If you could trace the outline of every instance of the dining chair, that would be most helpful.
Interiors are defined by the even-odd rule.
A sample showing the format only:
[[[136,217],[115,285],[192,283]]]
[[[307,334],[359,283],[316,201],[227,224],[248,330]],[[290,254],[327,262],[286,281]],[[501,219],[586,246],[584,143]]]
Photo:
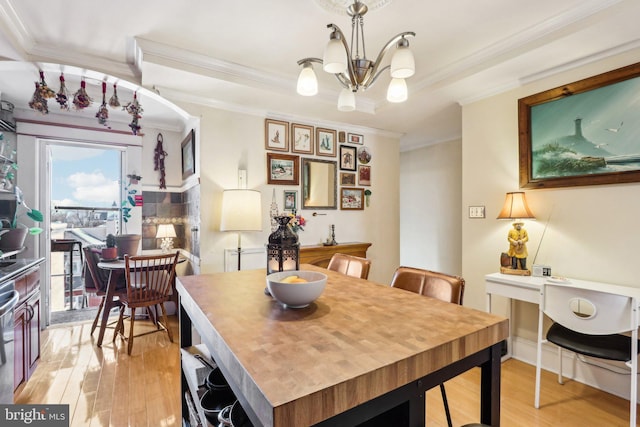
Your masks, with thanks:
[[[456,304],[462,305],[464,293],[465,281],[462,277],[418,268],[400,266],[396,269],[391,282],[391,286],[416,293],[421,295]],[[448,426],[452,427],[452,422],[446,394],[445,385],[441,383],[440,388]]]
[[[559,368],[558,373],[558,383],[563,384],[562,363],[562,349],[569,350],[580,356],[623,362],[630,368],[630,426],[636,426],[638,357],[638,300],[631,296],[610,293],[592,289],[580,288],[559,284],[546,283],[543,285],[539,312],[536,373],[535,394],[535,409],[540,407],[540,391],[542,344],[549,341],[558,347]],[[543,319],[546,314],[553,322],[546,335],[546,341],[543,337]],[[586,363],[591,363],[589,359],[583,358]]]
[[[117,335],[128,341],[128,354],[130,355],[133,347],[134,335],[135,311],[139,308],[146,308],[157,329],[134,336],[140,336],[164,330],[168,333],[169,341],[173,342],[173,336],[168,322],[164,303],[170,299],[172,292],[175,275],[175,270],[178,259],[179,253],[177,252],[163,255],[133,256],[125,255],[126,294],[121,299],[123,305],[120,310],[120,315],[114,336],[114,341]],[[130,309],[130,321],[128,338],[124,334],[124,317],[125,307]],[[157,315],[153,316],[151,310],[160,305],[163,322],[161,322]]]
[[[350,276],[364,279],[368,278],[371,262],[369,259],[341,253],[335,253],[330,260],[327,269],[334,271]]]
[[[120,299],[126,292],[124,280],[124,275],[116,285],[115,296],[117,297],[111,301],[106,301],[106,292],[110,273],[98,267],[99,257],[99,249],[88,246],[83,247],[84,257],[84,264],[83,279],[86,296],[95,295],[101,298],[96,315],[91,328],[91,335],[94,333],[103,310],[109,311],[115,307],[120,307]]]

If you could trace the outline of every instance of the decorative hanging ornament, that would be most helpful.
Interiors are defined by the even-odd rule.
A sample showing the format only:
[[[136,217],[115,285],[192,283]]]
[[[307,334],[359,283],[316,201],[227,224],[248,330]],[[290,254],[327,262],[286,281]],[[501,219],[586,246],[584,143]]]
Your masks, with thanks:
[[[69,101],[69,93],[66,87],[64,77],[62,72],[60,78],[60,88],[56,95],[56,101],[60,106],[61,109],[66,110],[70,110]]]
[[[32,98],[28,105],[31,108],[43,114],[48,114],[48,108],[47,101],[42,95],[42,91],[38,82],[35,82],[35,86],[36,88]]]
[[[106,102],[106,82],[102,82],[102,103],[96,115],[97,120],[98,118],[98,123],[102,125],[107,126],[107,122],[109,114]]]
[[[137,92],[134,92],[134,97],[132,102],[127,103],[127,105],[123,107],[123,110],[127,111],[128,114],[132,115],[132,121],[129,125],[132,131],[133,135],[137,135],[141,128],[138,123],[138,121],[142,116],[143,109],[137,99]]]
[[[109,102],[109,106],[113,108],[117,108],[121,106],[121,103],[120,105],[117,93],[117,86],[114,82],[113,89],[113,94],[110,99]]]
[[[39,71],[40,81],[39,89],[40,89],[43,98],[47,99],[49,98],[53,98],[57,95],[56,94],[53,90],[49,88],[45,81],[44,75],[44,71]]]
[[[76,110],[81,110],[90,106],[92,101],[92,100],[89,96],[86,91],[86,82],[82,79],[80,88],[74,95],[73,103]]]

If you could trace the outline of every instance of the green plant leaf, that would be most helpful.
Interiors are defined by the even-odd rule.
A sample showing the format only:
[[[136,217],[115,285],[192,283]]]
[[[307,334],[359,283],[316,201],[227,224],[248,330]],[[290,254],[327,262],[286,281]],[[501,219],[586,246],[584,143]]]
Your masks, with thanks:
[[[135,206],[135,201],[133,197],[129,196],[128,197],[128,202],[133,206]]]
[[[43,229],[38,227],[30,227],[28,231],[30,235],[35,235],[39,234],[43,232]]]
[[[33,220],[37,222],[42,222],[44,221],[44,217],[42,213],[39,210],[33,209],[32,208],[30,212],[27,212],[27,216]]]

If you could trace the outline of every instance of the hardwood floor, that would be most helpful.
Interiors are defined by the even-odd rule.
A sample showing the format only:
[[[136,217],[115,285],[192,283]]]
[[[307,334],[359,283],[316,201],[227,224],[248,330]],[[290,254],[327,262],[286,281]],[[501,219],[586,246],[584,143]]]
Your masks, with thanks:
[[[135,339],[132,356],[127,356],[125,343],[119,339],[111,344],[112,330],[107,331],[102,349],[95,347],[97,332],[90,336],[90,323],[53,326],[43,332],[41,361],[34,375],[17,398],[16,403],[61,403],[70,405],[71,426],[131,426],[168,427],[181,425],[180,370],[177,317],[169,316],[176,343],[170,343],[166,333],[155,333]],[[510,359],[502,365],[502,397],[501,420],[503,426],[560,426],[566,427],[603,426],[628,426],[628,401],[616,397],[568,379],[563,386],[557,383],[555,374],[543,371],[541,402],[541,409],[533,408],[535,367]],[[458,426],[479,421],[479,370],[475,369],[446,383],[447,394],[454,424]],[[427,426],[446,426],[439,388],[427,392]],[[621,381],[628,381],[628,377],[621,377]]]

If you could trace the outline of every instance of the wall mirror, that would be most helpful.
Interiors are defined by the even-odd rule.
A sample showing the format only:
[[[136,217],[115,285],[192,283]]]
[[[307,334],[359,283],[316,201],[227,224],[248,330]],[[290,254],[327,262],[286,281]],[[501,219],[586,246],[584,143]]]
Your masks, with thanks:
[[[331,161],[307,158],[303,158],[302,169],[302,208],[325,209],[337,209],[337,161]]]

